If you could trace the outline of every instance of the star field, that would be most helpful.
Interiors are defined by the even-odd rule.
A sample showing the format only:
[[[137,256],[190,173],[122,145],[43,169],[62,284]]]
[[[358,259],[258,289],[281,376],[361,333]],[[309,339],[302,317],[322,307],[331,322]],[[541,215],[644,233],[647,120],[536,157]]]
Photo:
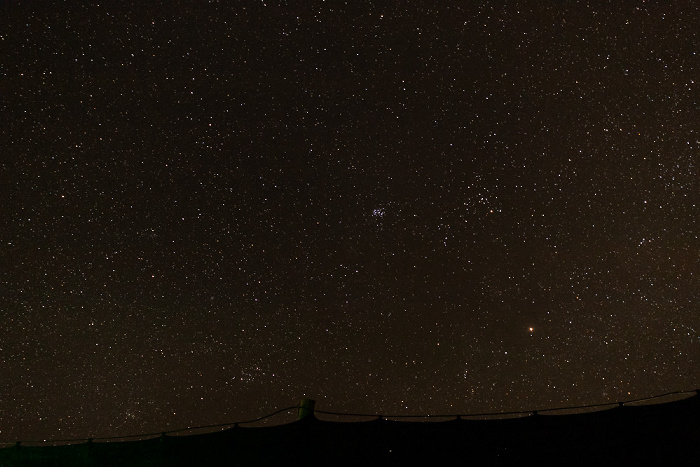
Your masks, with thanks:
[[[700,71],[699,11],[693,6],[624,2],[597,6],[596,2],[453,2],[449,4],[386,2],[189,2],[111,4],[88,3],[57,5],[20,1],[0,2],[0,148],[0,441],[116,436],[251,419],[310,397],[324,410],[372,413],[462,413],[536,409],[626,400],[700,387],[699,239]]]

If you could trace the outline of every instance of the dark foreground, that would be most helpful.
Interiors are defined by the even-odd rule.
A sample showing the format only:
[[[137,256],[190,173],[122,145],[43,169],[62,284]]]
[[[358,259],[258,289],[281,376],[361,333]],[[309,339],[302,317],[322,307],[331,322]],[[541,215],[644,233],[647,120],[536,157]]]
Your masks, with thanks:
[[[0,449],[0,466],[159,466],[314,465],[430,465],[559,464],[565,465],[598,463],[622,465],[700,465],[700,395],[665,404],[642,406],[623,406],[599,412],[571,415],[540,415],[504,420],[455,420],[440,422],[403,422],[380,420],[352,423],[320,421],[312,416],[287,425],[258,428],[237,427],[210,434],[183,436],[167,436],[141,441],[102,443],[95,442],[61,446],[39,447],[22,446]]]

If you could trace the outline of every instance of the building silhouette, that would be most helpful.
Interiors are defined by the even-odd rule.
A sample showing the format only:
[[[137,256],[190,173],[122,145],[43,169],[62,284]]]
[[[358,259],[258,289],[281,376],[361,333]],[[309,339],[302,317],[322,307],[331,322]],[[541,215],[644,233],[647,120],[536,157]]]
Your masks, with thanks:
[[[360,422],[321,421],[324,412],[315,411],[312,403],[299,408],[301,418],[295,422],[279,426],[249,427],[238,425],[213,433],[179,436],[165,434],[144,440],[121,442],[102,442],[92,441],[60,446],[25,446],[21,444],[0,450],[0,466],[161,466],[312,465],[491,465],[514,464],[541,465],[589,465],[596,463],[623,465],[700,465],[700,397],[697,393],[688,398],[660,404],[621,404],[593,412],[565,414],[553,411],[533,412],[512,418],[474,419],[463,416],[444,421],[400,421],[381,418]]]

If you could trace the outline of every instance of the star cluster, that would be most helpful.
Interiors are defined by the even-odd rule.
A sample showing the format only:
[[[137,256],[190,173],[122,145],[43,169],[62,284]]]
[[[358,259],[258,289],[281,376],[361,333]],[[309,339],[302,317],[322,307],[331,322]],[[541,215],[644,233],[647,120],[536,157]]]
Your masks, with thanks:
[[[700,339],[698,238],[700,127],[698,10],[632,1],[592,7],[591,3],[403,2],[183,2],[126,4],[5,2],[0,5],[2,112],[0,178],[0,440],[114,436],[250,419],[310,396],[328,410],[373,413],[462,413],[533,409],[617,401],[699,387]]]

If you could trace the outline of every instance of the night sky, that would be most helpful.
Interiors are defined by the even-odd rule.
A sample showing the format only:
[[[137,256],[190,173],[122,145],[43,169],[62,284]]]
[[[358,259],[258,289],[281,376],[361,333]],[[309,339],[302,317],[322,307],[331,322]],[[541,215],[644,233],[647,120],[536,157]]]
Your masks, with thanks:
[[[321,410],[393,414],[491,412],[613,402],[700,387],[700,224],[700,9],[691,2],[402,2],[335,1],[66,3],[5,0],[0,9],[0,441],[118,436],[251,419],[313,397]]]

